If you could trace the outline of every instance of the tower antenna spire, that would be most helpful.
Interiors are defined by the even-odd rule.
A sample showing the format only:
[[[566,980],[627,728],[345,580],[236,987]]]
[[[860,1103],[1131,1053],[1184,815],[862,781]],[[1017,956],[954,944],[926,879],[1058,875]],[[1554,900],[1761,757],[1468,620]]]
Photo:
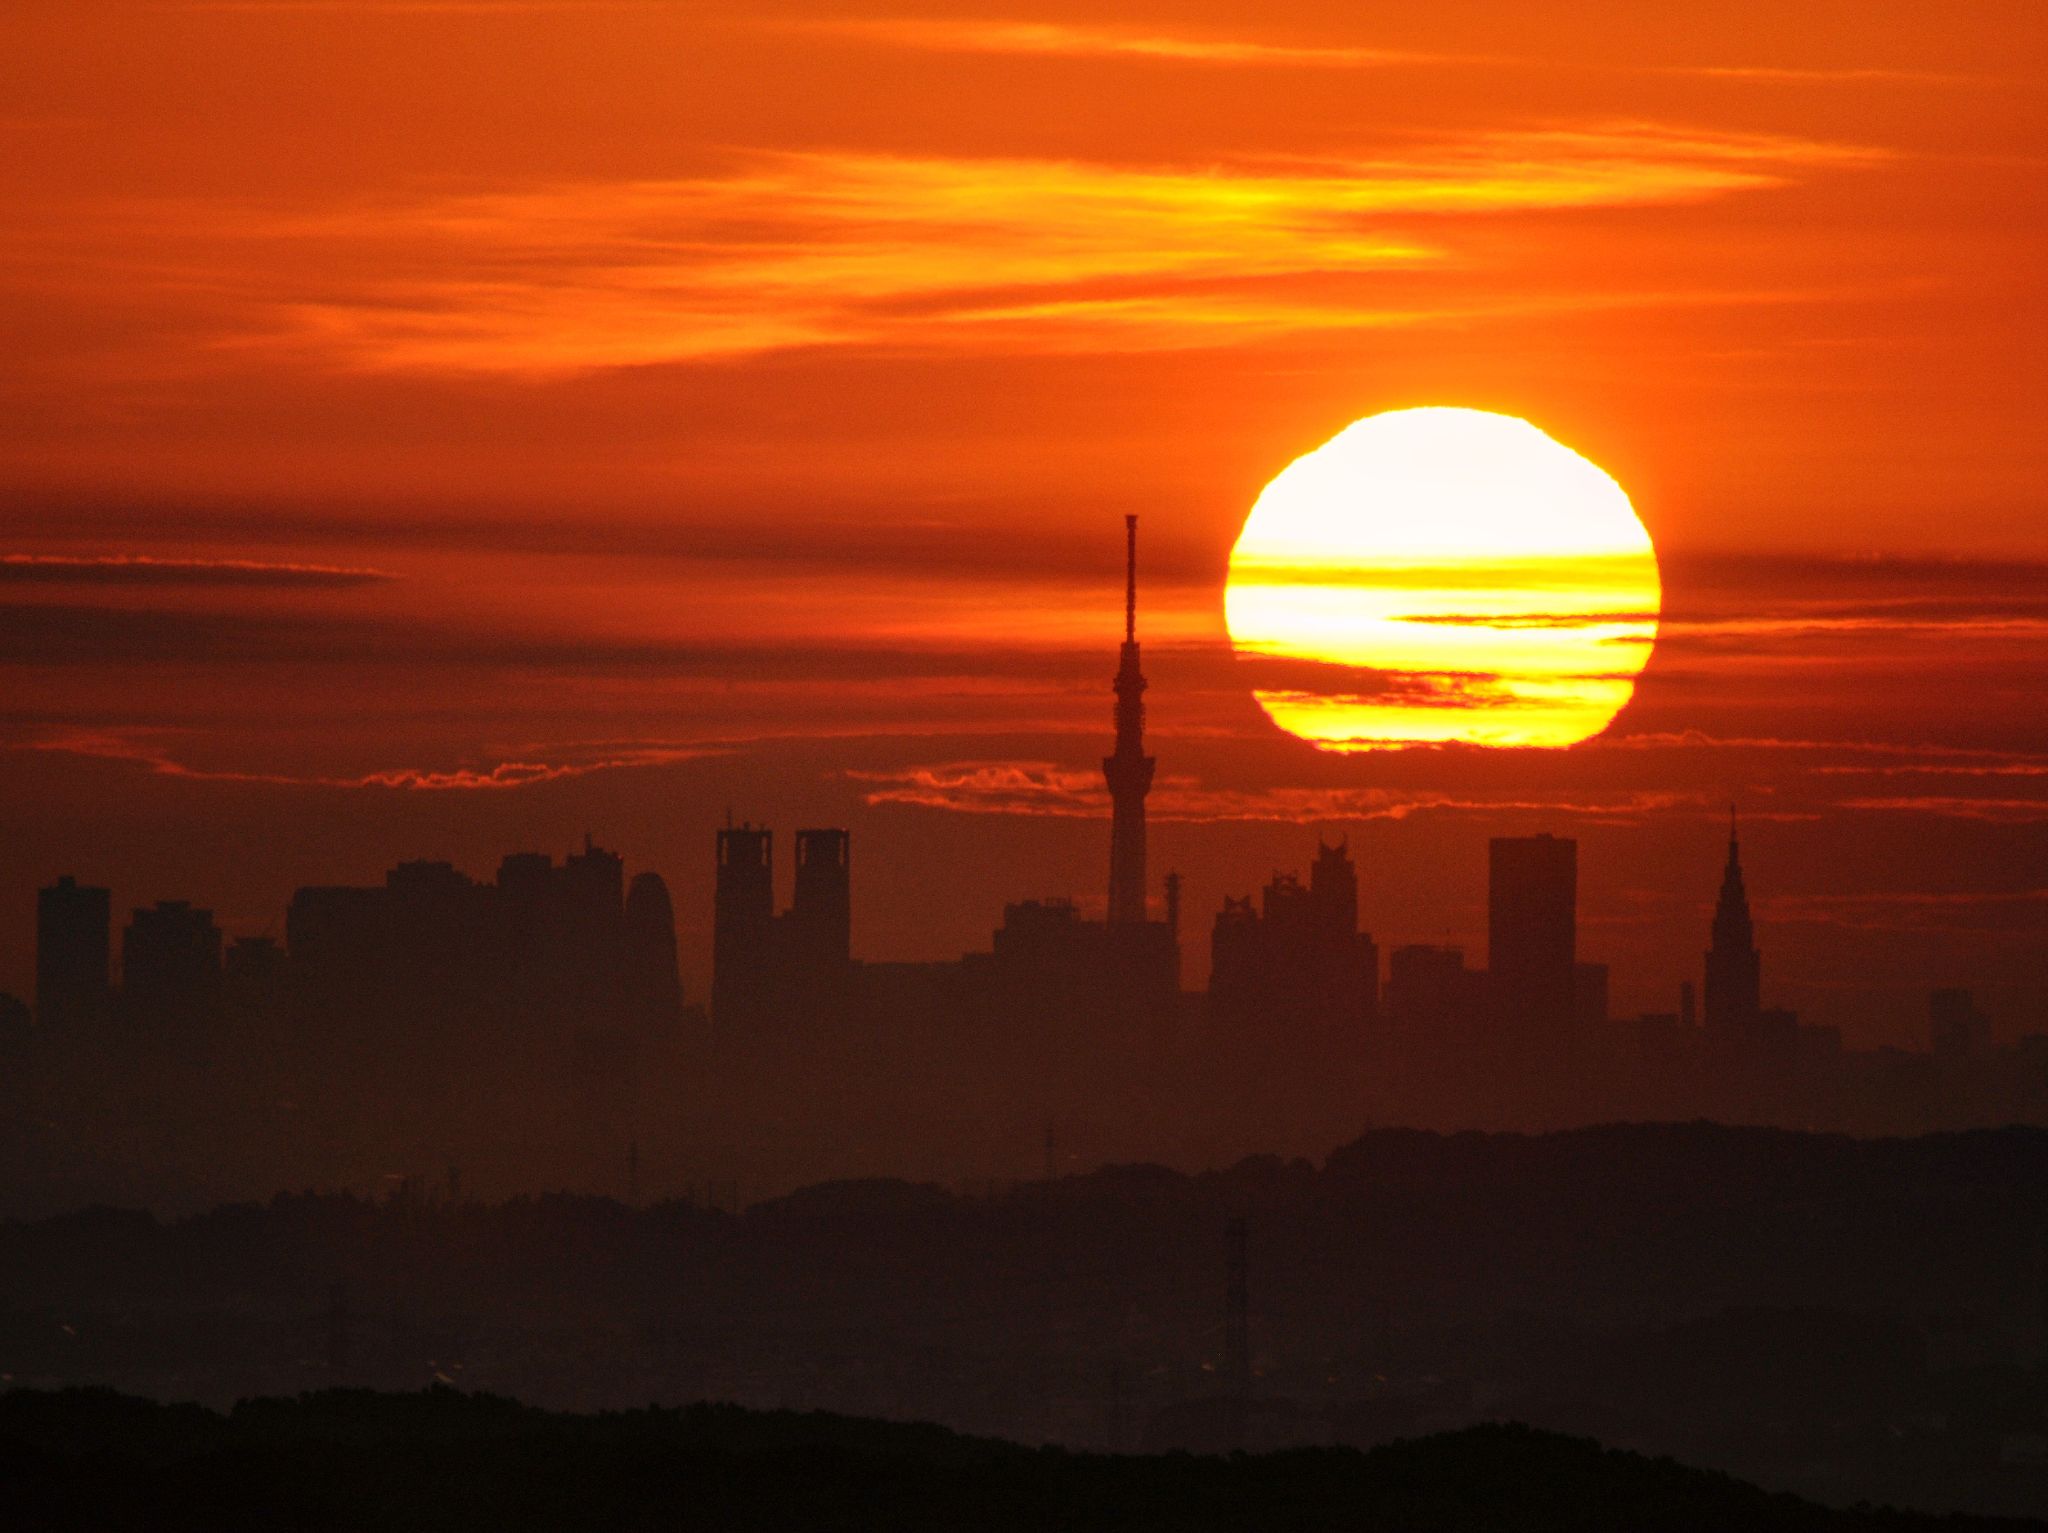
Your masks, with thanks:
[[[1135,642],[1136,584],[1136,533],[1138,517],[1134,513],[1125,516],[1127,536],[1126,634],[1125,643]]]
[[[1141,673],[1139,647],[1136,638],[1136,515],[1126,515],[1127,562],[1125,634],[1115,681],[1115,748],[1102,762],[1113,805],[1108,921],[1111,926],[1137,926],[1147,922],[1146,834],[1145,799],[1154,777],[1155,759],[1145,753],[1143,739],[1145,677]]]

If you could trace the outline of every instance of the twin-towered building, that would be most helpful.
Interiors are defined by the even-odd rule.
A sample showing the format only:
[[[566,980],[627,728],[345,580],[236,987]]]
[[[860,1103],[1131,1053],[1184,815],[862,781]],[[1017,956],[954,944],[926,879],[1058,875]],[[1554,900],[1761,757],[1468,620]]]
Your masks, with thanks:
[[[794,896],[788,909],[776,912],[772,830],[747,823],[717,832],[714,905],[712,1006],[714,1016],[727,1028],[753,1028],[800,1020],[803,1014],[840,1004],[852,973],[850,833],[842,829],[809,829],[796,832]]]

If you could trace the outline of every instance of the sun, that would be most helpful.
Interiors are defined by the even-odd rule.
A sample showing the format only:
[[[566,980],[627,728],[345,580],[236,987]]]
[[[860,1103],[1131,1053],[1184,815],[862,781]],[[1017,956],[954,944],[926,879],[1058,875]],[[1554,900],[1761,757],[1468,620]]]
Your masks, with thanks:
[[[1275,725],[1319,747],[1339,751],[1454,743],[1496,747],[1565,747],[1599,734],[1627,702],[1655,641],[1662,592],[1653,544],[1622,488],[1598,466],[1520,418],[1459,407],[1391,411],[1362,419],[1275,476],[1255,502],[1232,553],[1226,597],[1226,622],[1237,653],[1255,667],[1257,699]]]

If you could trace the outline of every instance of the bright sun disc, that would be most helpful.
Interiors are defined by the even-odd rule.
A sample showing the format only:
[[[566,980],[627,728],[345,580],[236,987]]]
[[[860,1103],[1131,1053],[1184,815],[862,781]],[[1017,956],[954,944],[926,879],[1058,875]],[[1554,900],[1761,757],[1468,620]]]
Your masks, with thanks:
[[[1499,747],[1563,747],[1600,733],[1629,699],[1654,643],[1662,591],[1652,542],[1621,487],[1597,466],[1519,418],[1462,408],[1422,408],[1369,416],[1287,467],[1261,492],[1232,551],[1225,614],[1234,647],[1258,668],[1257,700],[1277,726],[1319,747],[1338,751],[1458,742]]]

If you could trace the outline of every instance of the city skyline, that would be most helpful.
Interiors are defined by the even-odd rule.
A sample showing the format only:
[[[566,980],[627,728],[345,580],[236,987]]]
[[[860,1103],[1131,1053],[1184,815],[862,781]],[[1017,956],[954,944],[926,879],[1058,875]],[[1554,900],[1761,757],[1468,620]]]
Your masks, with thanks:
[[[2039,704],[2048,622],[2035,246],[2048,221],[2034,156],[2043,19],[2009,0],[1813,13],[1739,0],[1700,18],[1608,0],[1375,14],[1304,0],[1263,11],[1163,0],[1109,23],[1064,0],[965,10],[950,23],[810,6],[260,4],[29,1],[0,17],[15,240],[0,255],[0,320],[14,339],[0,458],[0,833],[25,892],[76,865],[132,901],[183,895],[252,930],[289,897],[288,864],[360,881],[415,853],[480,867],[506,845],[568,845],[587,828],[672,870],[691,866],[731,805],[779,825],[844,825],[867,847],[862,950],[933,959],[977,941],[1015,887],[1098,893],[1104,661],[1126,514],[1144,516],[1149,859],[1181,870],[1190,910],[1245,893],[1241,869],[1305,864],[1289,826],[1341,830],[1404,896],[1373,928],[1472,946],[1485,918],[1469,878],[1493,832],[1576,835],[1624,1008],[1666,1003],[1631,978],[1694,968],[1711,887],[1649,910],[1627,868],[1692,866],[1739,797],[1774,965],[1798,1010],[1878,1041],[1915,1035],[1925,986],[1974,982],[2007,1015],[2047,1005],[2048,756]],[[1648,666],[1608,731],[1569,750],[1416,748],[1335,760],[1275,728],[1255,701],[1270,672],[1232,649],[1222,594],[1234,543],[1263,485],[1357,419],[1424,404],[1522,417],[1614,475],[1653,542],[1663,601]],[[0,989],[31,983],[21,906],[0,924]],[[705,983],[710,908],[681,891],[685,961]],[[921,886],[940,868],[967,897],[934,915]]]
[[[1410,940],[1381,945],[1359,928],[1360,886],[1347,832],[1328,846],[1319,826],[1310,882],[1277,870],[1258,897],[1223,895],[1197,975],[1213,1019],[1225,1015],[1284,1051],[1303,1024],[1366,1031],[1386,1018],[1466,1024],[1484,1018],[1515,1047],[1612,1021],[1613,966],[1579,949],[1578,841],[1548,831],[1487,838],[1485,967],[1468,971],[1463,942]],[[610,913],[583,916],[575,946],[592,1009],[617,1012],[628,993],[641,1000],[636,1015],[681,1017],[682,990],[672,900],[660,873],[638,873],[628,900],[618,858],[588,833],[559,869],[545,852],[507,852],[491,885],[477,883],[445,860],[401,860],[376,888],[300,886],[291,897],[282,950],[267,932],[225,940],[210,911],[175,899],[135,907],[121,938],[115,982],[109,892],[65,874],[38,892],[33,1010],[42,1025],[108,1007],[111,993],[161,1021],[189,1023],[214,1000],[205,990],[242,963],[268,965],[273,951],[300,970],[374,964],[387,937],[350,929],[384,902],[439,889],[466,903],[488,891],[517,909],[553,880],[597,894],[608,884]],[[795,1030],[791,1015],[850,1006],[845,989],[868,956],[855,953],[851,833],[841,826],[794,832],[790,904],[781,906],[773,827],[733,821],[730,809],[716,839],[708,984],[711,1021],[729,1036]],[[1071,963],[1066,932],[1099,927],[1110,946],[1082,962],[1097,985],[1112,971],[1129,970],[1138,995],[1156,983],[1177,998],[1158,1017],[1178,1029],[1191,952],[1177,869],[1150,886],[1146,805],[1157,763],[1147,753],[1139,636],[1138,516],[1124,516],[1123,632],[1112,690],[1114,750],[1101,761],[1110,803],[1108,878],[1099,919],[1086,895],[1016,896],[991,942],[1000,962],[1006,938],[1035,965]],[[1677,1009],[1642,1012],[1725,1039],[1756,1028],[1768,1015],[1796,1027],[1797,1011],[1767,1007],[1739,843],[1739,805],[1729,804],[1727,853],[1701,968],[1676,980]],[[1982,1049],[1995,1039],[1966,986],[1931,985],[1929,1044],[1974,1036],[1943,1009],[1983,1018]],[[637,902],[640,974],[599,981]],[[341,1025],[364,1003],[333,997],[323,1005]],[[2039,1019],[2021,1014],[2007,1024],[2011,1043]],[[600,942],[591,921],[618,926]],[[362,979],[333,978],[355,996]],[[650,1012],[646,996],[671,996]]]

